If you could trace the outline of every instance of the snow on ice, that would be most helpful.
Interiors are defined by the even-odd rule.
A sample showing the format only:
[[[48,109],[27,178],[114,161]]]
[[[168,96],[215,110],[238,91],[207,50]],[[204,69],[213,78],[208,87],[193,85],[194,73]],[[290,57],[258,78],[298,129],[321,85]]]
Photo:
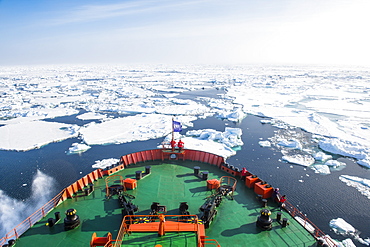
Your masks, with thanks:
[[[106,115],[97,113],[95,112],[88,112],[77,116],[76,118],[83,120],[95,120],[93,119],[102,120],[107,118],[107,116]]]
[[[64,140],[69,138],[78,136],[78,126],[53,122],[37,121],[31,121],[27,122],[22,122],[14,124],[10,124],[0,127],[0,149],[7,150],[11,150],[24,151],[39,148],[52,142],[56,142]]]
[[[315,161],[313,157],[309,155],[304,155],[296,154],[298,155],[283,156],[282,159],[290,163],[299,165],[304,166],[309,166],[313,164],[314,164]]]
[[[192,121],[212,115],[238,123],[248,114],[264,117],[261,124],[270,124],[278,129],[289,131],[290,126],[298,127],[317,136],[319,147],[325,152],[355,158],[359,165],[370,168],[370,110],[368,75],[365,70],[353,69],[330,68],[325,70],[319,67],[300,68],[286,67],[257,67],[249,66],[228,68],[203,66],[179,66],[170,69],[163,66],[143,66],[134,69],[127,66],[103,66],[99,67],[81,66],[45,67],[3,67],[0,73],[0,150],[27,151],[54,142],[80,136],[82,143],[74,143],[67,153],[78,153],[88,150],[91,145],[101,145],[121,143],[165,137],[171,132],[171,119],[173,115],[185,126],[192,126]],[[258,143],[261,147],[279,146],[299,153],[282,152],[283,160],[299,165],[312,167],[317,173],[329,174],[331,169],[343,168],[344,165],[323,152],[310,152],[303,149],[300,138],[282,138],[278,136]],[[236,128],[223,131],[203,130],[188,131],[183,138],[186,148],[203,150],[229,157],[235,153],[232,147],[241,146],[241,130]],[[363,194],[369,198],[369,183],[367,179],[342,174],[339,178],[348,185],[355,187]],[[181,93],[200,89],[220,89],[221,95],[205,96],[191,100],[180,98]],[[49,121],[53,118],[78,114],[84,112],[76,117],[81,120],[94,121],[81,126]],[[352,228],[338,220],[331,223],[339,231],[346,231]],[[108,159],[96,162],[93,167],[103,168],[117,161]],[[0,190],[0,197],[15,207],[23,208],[21,203],[7,198]],[[344,246],[352,246],[350,238]],[[370,242],[366,240],[358,240],[365,244]]]
[[[175,133],[174,137],[177,141],[181,139],[184,143],[184,148],[187,149],[199,150],[211,153],[217,154],[226,158],[232,156],[236,154],[236,151],[232,148],[244,145],[241,139],[242,131],[240,128],[234,128],[226,127],[224,132],[217,131],[212,129],[208,129],[196,130],[187,131],[185,135],[182,135],[178,133]],[[169,134],[164,138],[163,144],[169,147],[169,143],[173,135]],[[161,144],[158,148],[162,147]]]
[[[339,234],[347,237],[351,237],[362,244],[369,246],[370,244],[370,240],[369,238],[365,239],[362,239],[359,234],[360,234],[354,227],[343,219],[342,218],[338,218],[336,219],[332,219],[329,223],[329,225],[336,234]],[[338,246],[356,246],[352,241],[351,239],[347,239],[338,244],[340,245]]]
[[[100,123],[92,123],[85,126],[80,129],[80,132],[85,143],[89,145],[96,145],[117,144],[140,140],[140,141],[158,138],[165,136],[172,131],[172,116],[160,114],[139,114],[139,115],[117,118]],[[184,128],[193,124],[190,122],[197,118],[190,116],[181,116],[176,119],[181,122]]]
[[[92,165],[92,168],[99,169],[97,168],[103,169],[119,162],[119,159],[111,158],[110,159],[98,160],[94,162],[96,163]]]
[[[268,117],[265,123],[270,123],[279,128],[287,128],[287,125],[294,126],[323,137],[320,147],[326,151],[356,158],[359,165],[370,167],[369,157],[370,139],[369,127],[370,123],[369,113],[370,105],[364,93],[369,89],[363,81],[368,77],[360,70],[342,70],[338,68],[323,70],[319,67],[301,68],[279,67],[255,67],[251,66],[230,68],[199,66],[174,66],[170,69],[160,66],[140,66],[134,69],[129,66],[74,66],[45,67],[4,67],[1,72],[2,77],[0,107],[0,124],[7,126],[15,119],[39,120],[75,114],[81,109],[86,111],[88,115],[79,115],[80,119],[89,119],[106,120],[103,116],[108,112],[123,114],[155,114],[204,117],[211,114],[237,122],[243,119],[246,113]],[[227,94],[220,98],[204,96],[205,104],[194,100],[177,98],[180,92],[216,88]],[[16,134],[1,139],[0,148],[6,150],[26,150],[65,139],[52,135],[46,140],[30,143],[26,146],[12,143],[11,147],[8,143]],[[119,140],[96,140],[97,143],[118,142],[141,140],[142,136]],[[90,140],[88,129],[97,129],[97,126],[84,126],[85,136]],[[118,134],[121,130],[121,126],[115,125]],[[153,133],[153,138],[157,137],[158,133]],[[333,79],[340,75],[340,80]],[[43,128],[40,123],[39,133]]]
[[[318,152],[312,156],[315,158],[315,160],[320,161],[325,161],[332,158],[332,156],[320,151],[321,152]]]
[[[68,153],[69,154],[76,154],[84,152],[90,149],[91,147],[85,144],[81,143],[74,143],[73,142],[72,147],[69,148]]]
[[[349,186],[354,187],[363,195],[370,199],[370,179],[360,178],[355,176],[345,175],[341,175],[339,178],[341,181],[345,183]]]

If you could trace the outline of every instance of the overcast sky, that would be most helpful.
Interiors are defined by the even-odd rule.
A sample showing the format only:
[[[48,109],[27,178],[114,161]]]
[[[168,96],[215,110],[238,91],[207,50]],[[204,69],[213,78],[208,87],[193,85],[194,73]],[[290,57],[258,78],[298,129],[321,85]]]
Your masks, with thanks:
[[[220,64],[242,63],[297,64],[341,64],[370,66],[370,0],[180,0],[10,0],[0,0],[0,65],[51,64],[133,63]]]

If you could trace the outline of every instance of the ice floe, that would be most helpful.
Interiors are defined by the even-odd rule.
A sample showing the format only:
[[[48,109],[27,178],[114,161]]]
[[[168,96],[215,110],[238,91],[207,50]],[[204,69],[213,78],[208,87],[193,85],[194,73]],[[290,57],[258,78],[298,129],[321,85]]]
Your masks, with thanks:
[[[309,166],[313,164],[314,164],[315,160],[314,159],[311,155],[306,155],[296,154],[298,155],[293,155],[287,156],[289,155],[284,155],[282,158],[283,160],[293,164],[295,164],[303,166]]]
[[[119,161],[119,159],[114,158],[110,158],[108,159],[98,160],[94,162],[96,163],[92,165],[92,168],[99,169],[97,168],[101,169],[104,169],[110,166],[117,164]]]
[[[56,142],[64,140],[69,138],[78,136],[78,126],[74,125],[53,122],[39,121],[31,121],[27,122],[22,122],[15,124],[10,124],[0,127],[0,149],[6,150],[10,150],[25,151],[36,148],[39,148],[52,142]]]
[[[224,132],[217,131],[212,129],[194,130],[185,132],[187,136],[190,136],[197,137],[197,139],[202,140],[206,140],[213,141],[224,144],[225,145],[230,148],[243,145],[243,143],[241,139],[242,131],[240,128],[234,128],[226,127]]]
[[[224,111],[219,114],[218,117],[223,119],[227,119],[234,122],[241,122],[246,116],[246,115],[242,109],[238,108],[237,109],[230,111]]]
[[[83,120],[93,120],[97,119],[98,120],[105,119],[108,117],[104,114],[103,114],[92,112],[87,112],[83,114],[77,116],[76,118]]]
[[[271,142],[267,140],[263,141],[259,141],[259,145],[262,147],[271,147]]]
[[[325,162],[324,165],[335,168],[337,168],[342,167],[347,165],[343,162],[340,162],[336,160],[329,160]]]
[[[334,232],[338,234],[347,235],[354,234],[356,231],[354,227],[348,223],[343,219],[342,218],[338,218],[336,219],[332,219],[329,224],[331,228],[332,228]]]
[[[84,141],[88,145],[101,145],[127,143],[133,141],[140,141],[158,138],[165,136],[172,131],[172,117],[167,115],[157,114],[139,114],[139,115],[117,118],[100,123],[91,123],[81,128],[80,132]],[[185,128],[192,125],[191,121],[197,118],[189,116],[181,116],[177,119],[182,123],[184,129]]]
[[[212,129],[208,129],[196,130],[187,131],[185,135],[180,135],[179,133],[175,133],[174,137],[176,141],[181,139],[184,143],[184,148],[198,150],[207,152],[217,154],[226,158],[232,156],[236,154],[236,152],[233,148],[244,145],[241,139],[242,131],[240,128],[234,128],[226,127],[224,132],[218,131]],[[169,147],[169,143],[173,136],[170,133],[164,140],[163,142],[166,147]],[[158,148],[162,148],[161,144]]]
[[[368,86],[364,82],[368,78],[366,72],[356,69],[327,68],[326,70],[316,67],[265,67],[251,66],[228,68],[230,67],[190,66],[170,66],[170,69],[155,65],[148,66],[144,65],[130,66],[79,66],[3,67],[2,74],[0,109],[0,124],[7,125],[13,122],[5,119],[16,119],[13,123],[19,123],[20,119],[37,120],[75,114],[81,109],[88,112],[77,117],[84,120],[102,120],[107,112],[121,114],[155,114],[195,116],[201,118],[215,114],[219,117],[237,122],[244,118],[246,113],[267,117],[260,123],[269,123],[278,128],[285,129],[289,126],[299,127],[308,132],[324,137],[319,146],[327,152],[353,157],[358,160],[359,165],[370,167],[369,157],[370,139],[369,129],[370,125],[369,113],[370,105],[367,99]],[[203,96],[203,103],[188,99],[179,98],[180,93],[211,88],[221,89],[219,95]],[[30,144],[29,148],[60,140],[51,138],[42,144]],[[23,150],[25,148],[12,145],[11,150]],[[120,126],[115,125],[117,133],[121,132]],[[139,140],[143,137],[132,137],[131,140]],[[293,148],[301,148],[297,141]],[[294,145],[287,142],[282,145]]]
[[[324,165],[316,164],[312,166],[312,169],[317,173],[323,174],[326,175],[331,173],[330,170],[330,168],[326,165]]]
[[[349,186],[354,187],[363,195],[370,199],[370,179],[367,179],[354,176],[346,175],[341,175],[339,178],[341,181],[345,183]]]
[[[71,147],[70,148],[69,147],[68,154],[76,154],[84,152],[90,149],[91,147],[85,144],[81,143],[73,143]]]
[[[360,160],[366,158],[366,152],[369,150],[362,145],[361,144],[342,140],[334,138],[329,138],[331,139],[325,139],[320,141],[319,143],[319,147],[325,151],[332,153],[355,158]]]
[[[329,223],[329,225],[333,231],[337,234],[352,238],[362,244],[369,246],[370,244],[370,238],[364,239],[360,237],[360,233],[350,224],[343,219],[342,218],[338,218],[336,219],[332,219]],[[339,246],[356,246],[352,241],[351,239],[347,239],[343,241],[342,241]]]
[[[278,144],[278,145],[294,149],[297,149],[302,150],[302,146],[300,142],[297,140],[292,139],[288,140],[281,140]]]
[[[318,152],[316,153],[312,156],[316,159],[314,160],[321,161],[325,161],[332,158],[332,156],[324,153],[325,152]]]

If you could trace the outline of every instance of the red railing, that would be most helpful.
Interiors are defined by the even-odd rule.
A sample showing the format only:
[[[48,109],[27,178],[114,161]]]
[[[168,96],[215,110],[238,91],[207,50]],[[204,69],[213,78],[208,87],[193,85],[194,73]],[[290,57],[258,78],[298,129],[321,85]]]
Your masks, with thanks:
[[[300,211],[290,203],[286,200],[284,204],[285,204],[284,208],[291,216],[295,218],[297,222],[298,222],[309,232],[317,239],[323,239],[328,246],[332,247],[336,247],[337,243],[329,237],[322,231],[311,221]]]
[[[48,213],[56,206],[57,206],[60,201],[61,198],[64,191],[61,191],[61,192],[43,206],[38,210],[28,217],[22,222],[13,229],[4,237],[0,239],[0,246],[6,244],[8,240],[12,239],[16,239],[20,236],[36,223],[41,219]]]
[[[150,224],[154,223],[158,223],[160,220],[160,215],[126,215],[123,219],[115,242],[114,247],[118,247],[122,245],[123,239],[125,235],[134,232],[157,232],[159,224],[154,227]],[[199,224],[198,223],[198,215],[165,215],[166,224],[166,228],[165,232],[176,232],[189,231],[197,233],[198,242],[198,246],[202,246],[202,241],[200,240],[205,238],[201,235],[204,234],[204,226]],[[138,218],[147,219],[149,223],[145,224],[134,224],[134,223]],[[182,219],[185,217],[189,217],[192,219],[189,223],[187,219]],[[135,227],[133,230],[132,227],[133,224]],[[169,223],[173,223],[169,225]]]
[[[40,220],[61,202],[67,199],[72,197],[77,191],[81,191],[85,187],[102,176],[101,170],[97,169],[77,181],[61,191],[57,195],[35,212],[6,234],[6,236],[0,239],[0,246],[5,244],[11,239],[17,239],[37,222]]]
[[[209,239],[205,238],[203,240],[203,246],[208,245],[212,245],[218,247],[220,247],[220,245],[217,240],[213,239]]]

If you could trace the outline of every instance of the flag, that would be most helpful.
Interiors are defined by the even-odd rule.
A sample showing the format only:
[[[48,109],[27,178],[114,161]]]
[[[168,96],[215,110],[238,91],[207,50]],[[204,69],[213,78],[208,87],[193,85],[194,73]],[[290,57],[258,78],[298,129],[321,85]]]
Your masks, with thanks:
[[[173,131],[176,132],[181,132],[182,130],[182,126],[180,122],[174,121],[173,122]]]

